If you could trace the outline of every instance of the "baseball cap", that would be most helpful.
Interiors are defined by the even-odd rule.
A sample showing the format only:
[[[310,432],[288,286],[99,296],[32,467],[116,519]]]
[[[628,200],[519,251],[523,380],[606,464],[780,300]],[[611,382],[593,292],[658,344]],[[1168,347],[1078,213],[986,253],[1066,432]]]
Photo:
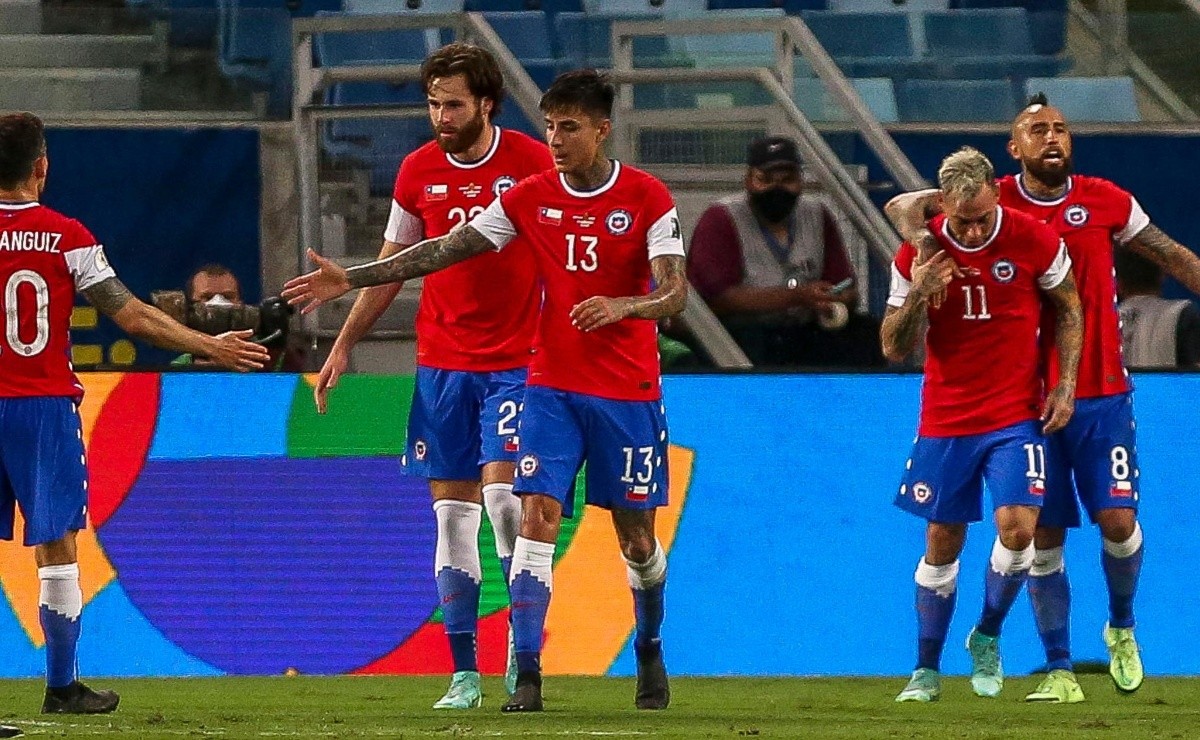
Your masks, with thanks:
[[[783,166],[799,167],[801,162],[795,142],[787,137],[765,137],[752,142],[748,149],[747,162],[748,166],[759,169],[770,169]]]

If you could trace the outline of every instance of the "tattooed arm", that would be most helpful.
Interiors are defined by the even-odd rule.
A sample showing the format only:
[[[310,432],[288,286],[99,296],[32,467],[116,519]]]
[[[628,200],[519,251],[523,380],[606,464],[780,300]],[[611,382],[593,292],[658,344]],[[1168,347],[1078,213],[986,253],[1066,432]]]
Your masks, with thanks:
[[[925,190],[903,193],[891,199],[884,207],[884,212],[902,238],[917,248],[919,253],[926,258],[940,248],[927,226],[927,221],[941,211],[938,197],[941,191],[935,188]]]
[[[101,312],[112,319],[125,332],[163,349],[191,353],[207,358],[216,364],[231,370],[254,370],[262,368],[269,358],[268,351],[260,345],[247,341],[254,331],[230,332],[217,336],[210,336],[189,328],[175,321],[160,310],[137,299],[117,277],[110,277],[82,291],[87,300]]]
[[[353,289],[404,281],[432,273],[481,253],[496,250],[496,246],[472,226],[468,225],[456,229],[444,236],[422,241],[389,257],[346,269],[308,249],[308,258],[318,266],[317,270],[288,281],[281,295],[292,305],[302,304],[301,313],[309,313],[320,305],[336,298]]]
[[[911,286],[902,306],[898,307],[888,305],[881,325],[881,339],[883,355],[891,362],[901,363],[914,349],[932,296],[942,293],[953,277],[954,263],[942,250],[926,261],[913,261]]]
[[[1073,275],[1069,272],[1057,287],[1044,292],[1056,310],[1056,348],[1059,358],[1059,376],[1056,384],[1047,396],[1042,415],[1044,433],[1051,434],[1065,427],[1073,414],[1077,377],[1082,346],[1083,322],[1081,305]]]
[[[1125,246],[1155,263],[1166,273],[1181,282],[1195,295],[1200,295],[1200,257],[1186,247],[1176,241],[1152,223],[1144,228],[1132,239]]]
[[[651,268],[656,286],[655,290],[645,296],[619,297],[595,296],[578,304],[571,310],[571,317],[574,324],[583,331],[590,331],[629,318],[655,320],[676,315],[682,311],[686,301],[688,285],[685,275],[685,258],[678,255],[662,255],[651,259]]]

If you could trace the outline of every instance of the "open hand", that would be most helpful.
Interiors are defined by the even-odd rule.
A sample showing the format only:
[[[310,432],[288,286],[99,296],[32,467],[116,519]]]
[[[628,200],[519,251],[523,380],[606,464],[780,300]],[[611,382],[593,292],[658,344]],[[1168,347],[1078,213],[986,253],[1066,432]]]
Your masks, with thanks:
[[[1041,419],[1044,423],[1043,433],[1049,435],[1063,429],[1069,422],[1073,415],[1074,409],[1074,390],[1060,384],[1048,394],[1044,404]]]
[[[344,294],[351,289],[346,270],[332,261],[318,255],[311,249],[307,249],[307,255],[309,260],[319,268],[314,271],[294,278],[286,283],[281,294],[291,306],[299,306],[301,314],[308,314],[319,306]]]
[[[253,335],[253,330],[229,331],[216,336],[214,346],[208,353],[207,358],[211,363],[227,369],[243,372],[262,369],[270,359],[269,351],[261,345],[247,340]]]
[[[573,325],[583,331],[588,332],[622,320],[628,317],[630,310],[630,301],[626,298],[618,298],[602,296],[596,296],[580,302],[573,307],[570,314]]]

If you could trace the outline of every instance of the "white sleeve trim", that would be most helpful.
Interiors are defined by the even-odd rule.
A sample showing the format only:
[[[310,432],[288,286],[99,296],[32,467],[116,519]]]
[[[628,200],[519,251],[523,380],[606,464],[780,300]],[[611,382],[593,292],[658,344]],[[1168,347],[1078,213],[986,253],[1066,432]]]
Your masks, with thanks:
[[[652,260],[657,257],[670,255],[681,256],[685,254],[677,208],[673,207],[649,227],[647,234],[647,241],[648,257]]]
[[[1063,241],[1060,238],[1058,251],[1053,261],[1044,274],[1038,277],[1038,284],[1044,290],[1050,290],[1056,288],[1070,273],[1072,263]]]
[[[107,279],[116,277],[116,273],[109,264],[104,253],[103,245],[97,245],[74,249],[63,253],[68,269],[74,280],[76,291],[83,291]]]
[[[422,240],[424,233],[423,225],[419,217],[405,210],[394,198],[391,203],[389,218],[384,233],[384,240],[405,246],[414,244]]]
[[[891,266],[891,278],[889,295],[887,301],[887,305],[898,308],[903,306],[907,297],[911,290],[912,285],[911,281],[904,277],[900,272],[897,266],[893,263]]]
[[[1149,217],[1136,199],[1130,196],[1131,204],[1131,211],[1127,223],[1124,228],[1116,233],[1115,238],[1118,244],[1124,245],[1134,238],[1151,223]]]
[[[505,212],[500,200],[497,196],[486,209],[477,215],[469,222],[470,226],[478,231],[494,245],[497,251],[501,250],[518,235],[516,228]]]

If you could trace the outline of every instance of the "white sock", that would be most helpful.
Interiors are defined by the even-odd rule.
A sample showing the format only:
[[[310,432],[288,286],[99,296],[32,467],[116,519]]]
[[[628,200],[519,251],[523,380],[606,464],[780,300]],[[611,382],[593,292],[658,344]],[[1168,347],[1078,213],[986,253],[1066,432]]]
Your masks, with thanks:
[[[1001,575],[1013,575],[1029,570],[1033,564],[1035,555],[1035,548],[1032,542],[1024,549],[1019,551],[1011,550],[1004,546],[998,536],[994,542],[990,560],[990,564],[993,571]]]
[[[1110,556],[1120,559],[1127,558],[1133,555],[1143,545],[1143,534],[1139,523],[1135,522],[1135,528],[1129,538],[1123,542],[1114,542],[1102,537],[1102,544],[1103,548]]]
[[[915,582],[920,586],[933,591],[939,596],[948,597],[955,593],[957,579],[959,572],[959,561],[956,560],[949,564],[937,566],[931,565],[922,557],[918,564],[914,577]]]
[[[63,565],[45,566],[38,568],[38,575],[40,583],[39,606],[45,606],[71,620],[78,619],[82,610],[82,594],[79,582],[79,568],[77,563]]]
[[[626,559],[628,580],[631,588],[643,590],[651,588],[666,580],[667,561],[664,550],[656,538],[655,543],[655,549],[646,562],[639,563]]]
[[[1035,550],[1034,560],[1030,570],[1030,577],[1041,577],[1055,574],[1066,570],[1063,555],[1063,546],[1042,550]]]
[[[552,570],[553,558],[556,547],[554,543],[546,543],[518,536],[515,543],[510,581],[523,571],[527,571],[535,578],[540,581],[548,588],[552,588]]]
[[[478,537],[482,514],[482,506],[475,503],[443,498],[434,502],[433,507],[437,523],[437,540],[435,554],[434,573],[435,577],[446,566],[468,574],[477,583],[482,581],[482,570],[479,552]]]
[[[483,486],[482,491],[485,506],[495,537],[495,547],[499,558],[512,557],[516,540],[520,529],[521,513],[520,497],[513,494],[513,483],[491,483]]]

